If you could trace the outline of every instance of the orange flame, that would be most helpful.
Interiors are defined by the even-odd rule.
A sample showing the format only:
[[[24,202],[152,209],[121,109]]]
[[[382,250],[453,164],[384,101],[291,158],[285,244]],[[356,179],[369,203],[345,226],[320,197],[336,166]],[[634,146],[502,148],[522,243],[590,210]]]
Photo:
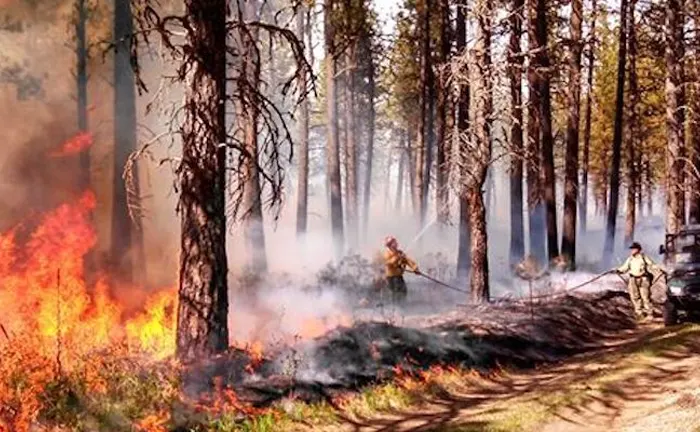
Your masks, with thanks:
[[[91,134],[86,132],[81,132],[65,142],[59,149],[52,152],[50,156],[58,157],[71,155],[79,153],[91,147],[93,143],[93,138]]]

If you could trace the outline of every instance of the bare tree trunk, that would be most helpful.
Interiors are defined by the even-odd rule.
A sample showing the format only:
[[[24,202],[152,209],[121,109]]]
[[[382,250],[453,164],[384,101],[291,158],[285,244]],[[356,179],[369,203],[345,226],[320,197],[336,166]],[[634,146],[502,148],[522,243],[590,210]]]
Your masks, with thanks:
[[[371,201],[371,183],[373,166],[376,113],[375,104],[376,92],[375,75],[376,71],[372,54],[371,40],[364,43],[368,46],[364,49],[366,58],[365,60],[368,77],[368,91],[369,107],[367,131],[367,158],[364,182],[363,191],[364,202],[363,209],[363,225],[366,238],[369,230],[369,212]],[[370,38],[366,34],[365,37]]]
[[[78,15],[76,25],[76,37],[77,45],[76,49],[77,63],[76,80],[77,78],[77,98],[78,128],[80,132],[88,132],[87,97],[87,86],[88,82],[87,67],[87,60],[88,52],[86,31],[87,13],[87,9],[86,0],[77,0],[77,9]],[[80,153],[80,167],[79,184],[78,186],[81,191],[90,188],[90,154],[87,148]]]
[[[613,152],[610,172],[609,195],[606,230],[605,244],[603,254],[603,263],[606,264],[611,262],[614,253],[616,225],[618,211],[619,191],[619,181],[624,112],[624,102],[625,68],[627,57],[627,10],[628,4],[627,0],[621,0],[617,74],[616,107],[615,113],[613,141],[612,146]]]
[[[527,75],[529,94],[527,131],[528,135],[527,154],[527,183],[529,219],[529,234],[530,254],[540,262],[544,262],[546,258],[545,234],[546,230],[545,215],[543,198],[543,187],[540,174],[542,169],[541,123],[542,95],[541,56],[534,55],[530,57]],[[528,40],[530,52],[539,52],[537,3],[541,0],[530,0],[528,7]]]
[[[344,245],[344,232],[339,151],[339,142],[337,97],[338,93],[336,80],[337,66],[335,36],[335,21],[334,0],[325,0],[324,30],[325,34],[326,55],[327,129],[327,174],[329,182],[331,201],[331,221],[336,259],[340,259],[343,253]]]
[[[690,128],[692,143],[692,160],[693,166],[690,172],[692,184],[689,195],[689,223],[700,223],[700,73],[697,68],[700,68],[700,5],[696,1],[693,6],[693,24],[695,35],[693,43],[695,51],[695,55],[691,64],[693,65],[692,76],[693,84],[691,94],[689,115],[691,124]]]
[[[350,52],[347,57],[344,88],[345,92],[345,101],[344,105],[345,117],[346,142],[345,149],[346,183],[345,181],[346,191],[346,240],[349,248],[352,250],[356,249],[358,240],[358,204],[357,151],[355,115],[355,77],[356,73],[354,65],[355,64],[354,47],[349,47]]]
[[[471,233],[471,258],[470,289],[473,302],[487,302],[490,296],[487,238],[486,209],[484,205],[482,189],[487,175],[491,157],[491,119],[493,108],[491,57],[491,21],[492,7],[491,0],[478,0],[475,5],[475,17],[477,23],[475,49],[474,47],[476,73],[475,74],[475,119],[474,123],[475,139],[475,147],[468,155],[469,167],[471,174],[470,179],[467,183],[467,199],[469,206],[469,218]]]
[[[469,201],[466,187],[464,185],[469,169],[466,165],[465,155],[468,151],[468,141],[465,136],[469,133],[470,90],[467,77],[470,71],[465,70],[461,73],[466,77],[459,84],[459,90],[456,119],[460,150],[462,187],[460,193],[460,211],[459,228],[457,273],[460,278],[466,277],[472,262],[471,255],[471,238]],[[466,20],[467,4],[466,0],[462,0],[457,4],[456,23],[456,49],[457,55],[466,55]]]
[[[579,154],[579,140],[581,73],[583,0],[572,0],[571,27],[571,43],[569,81],[570,96],[569,101],[569,112],[567,126],[567,133],[565,187],[562,248],[562,253],[567,263],[569,270],[575,270],[576,248],[576,223],[577,213]]]
[[[425,165],[423,186],[421,194],[422,204],[422,212],[420,218],[420,226],[423,227],[427,224],[427,212],[428,208],[432,166],[435,143],[435,110],[436,90],[435,75],[433,71],[431,48],[431,33],[430,20],[432,19],[431,10],[433,6],[433,0],[424,0],[426,4],[426,32],[427,43],[424,47],[426,64],[425,65],[427,101],[426,122],[426,143],[424,153],[424,161]]]
[[[297,204],[297,224],[296,231],[298,237],[302,237],[306,234],[308,222],[308,198],[309,164],[309,104],[306,98],[301,103],[298,124],[299,154],[298,171]],[[297,36],[300,41],[304,41],[307,30],[307,24],[305,21],[305,16],[307,11],[306,7],[301,6],[297,12],[296,21],[297,29]],[[302,79],[302,88],[307,88],[306,75]],[[308,40],[309,51],[312,46]]]
[[[241,30],[240,39],[244,55],[238,60],[241,64],[238,87],[241,97],[236,115],[236,119],[243,134],[243,144],[247,154],[244,158],[243,167],[243,190],[242,199],[244,234],[246,241],[249,259],[248,268],[254,275],[267,271],[267,266],[260,180],[260,175],[258,166],[259,156],[258,135],[259,107],[256,94],[260,86],[261,64],[261,59],[258,52],[254,47],[258,38],[257,31],[249,32]],[[258,14],[259,3],[255,0],[251,0],[241,5],[246,20],[255,21]]]
[[[438,92],[437,95],[437,115],[436,119],[437,145],[437,161],[436,192],[437,221],[440,226],[447,224],[449,217],[449,201],[447,184],[449,176],[448,166],[446,162],[446,156],[448,152],[447,125],[447,107],[449,95],[449,89],[445,78],[441,76],[437,79]],[[439,0],[440,22],[439,42],[440,56],[440,63],[445,64],[448,60],[450,48],[449,29],[449,2],[446,0]]]
[[[421,0],[420,5],[421,30],[420,34],[421,46],[421,61],[419,107],[420,114],[415,167],[416,167],[415,195],[416,213],[418,220],[419,227],[424,227],[427,208],[428,173],[427,169],[430,149],[430,131],[432,114],[429,110],[429,90],[431,70],[430,33],[430,14],[431,0]]]
[[[511,116],[510,139],[511,152],[510,189],[510,219],[511,223],[510,232],[510,266],[514,267],[523,259],[525,250],[524,237],[523,204],[523,132],[522,128],[523,120],[522,78],[523,56],[521,49],[521,38],[524,9],[524,0],[513,0],[509,24],[510,29],[508,70],[510,86],[511,102]]]
[[[547,0],[537,0],[537,15],[536,34],[538,50],[535,57],[540,68],[538,72],[540,76],[540,122],[542,137],[541,145],[542,155],[542,162],[541,181],[544,197],[546,216],[548,257],[550,261],[559,255],[556,203],[556,181],[554,169],[554,144],[552,128],[550,77],[550,60],[548,52],[548,19]]]
[[[586,102],[584,126],[584,144],[583,153],[581,186],[579,196],[580,203],[579,204],[580,230],[584,236],[587,231],[587,226],[589,194],[589,170],[591,131],[592,103],[594,70],[596,38],[597,14],[597,0],[592,0],[591,9],[592,7],[590,30],[588,53],[587,52],[588,68]]]
[[[403,130],[400,131],[399,158],[398,173],[396,193],[395,204],[395,210],[399,215],[402,211],[403,204],[404,178],[404,172],[407,158],[409,159],[406,138],[407,140],[407,133]]]
[[[629,15],[629,35],[628,39],[629,61],[629,101],[630,105],[627,110],[629,114],[629,120],[627,129],[628,137],[626,145],[627,149],[627,185],[626,208],[625,239],[625,243],[629,244],[633,241],[637,215],[636,212],[636,198],[638,178],[638,174],[636,165],[638,141],[637,136],[638,119],[637,112],[639,104],[639,92],[637,74],[637,47],[635,15],[637,0],[631,0]]]
[[[177,339],[177,356],[184,360],[192,360],[226,350],[228,346],[227,316],[228,312],[227,279],[225,187],[226,148],[217,144],[226,142],[225,104],[220,102],[226,99],[226,56],[220,54],[226,51],[226,24],[227,6],[225,0],[187,0],[185,4],[191,27],[187,34],[187,42],[194,50],[186,55],[192,67],[186,93],[186,114],[182,136],[183,142],[182,159],[178,170],[180,183],[181,244]]]
[[[682,66],[683,44],[682,0],[669,0],[666,4],[666,51],[665,55],[667,71],[666,86],[666,98],[667,108],[666,112],[667,128],[667,168],[666,191],[667,200],[666,219],[666,233],[676,233],[684,222],[684,193],[683,174],[684,164],[682,159],[684,156],[683,123],[683,92],[682,87],[683,81]]]
[[[129,186],[132,188],[128,191],[123,177],[130,156],[137,148],[136,123],[135,79],[131,63],[131,46],[130,42],[133,32],[131,5],[129,0],[116,0],[114,15],[114,37],[115,41],[114,66],[114,108],[115,112],[114,127],[113,198],[112,211],[111,248],[112,262],[122,283],[130,284],[136,281],[143,283],[145,275],[145,263],[140,215],[138,211],[140,196],[138,168],[135,164],[131,167]]]

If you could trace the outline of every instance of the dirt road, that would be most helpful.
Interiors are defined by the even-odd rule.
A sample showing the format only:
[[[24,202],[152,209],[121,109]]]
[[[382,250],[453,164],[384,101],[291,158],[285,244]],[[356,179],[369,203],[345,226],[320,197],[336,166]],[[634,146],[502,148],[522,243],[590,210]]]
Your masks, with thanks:
[[[477,377],[434,391],[416,406],[395,413],[358,420],[348,420],[342,429],[349,431],[431,431],[464,432],[488,431],[499,432],[526,431],[560,432],[597,431],[645,431],[700,432],[700,325],[688,325],[665,329],[655,322],[624,333],[601,349],[571,358],[559,364],[531,371],[504,373],[488,378]]]

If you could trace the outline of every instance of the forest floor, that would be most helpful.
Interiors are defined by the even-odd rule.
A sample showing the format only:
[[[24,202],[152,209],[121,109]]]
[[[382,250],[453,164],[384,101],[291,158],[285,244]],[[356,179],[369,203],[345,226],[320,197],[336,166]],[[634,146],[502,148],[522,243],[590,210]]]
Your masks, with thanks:
[[[332,425],[297,425],[296,430],[365,432],[374,431],[442,431],[446,432],[509,431],[575,432],[580,431],[653,431],[700,432],[700,325],[689,324],[665,329],[658,323],[648,323],[620,333],[617,337],[606,339],[599,347],[556,364],[529,370],[504,370],[487,376],[451,371],[438,374],[419,388],[398,390],[376,389],[368,391],[336,412],[336,422]]]

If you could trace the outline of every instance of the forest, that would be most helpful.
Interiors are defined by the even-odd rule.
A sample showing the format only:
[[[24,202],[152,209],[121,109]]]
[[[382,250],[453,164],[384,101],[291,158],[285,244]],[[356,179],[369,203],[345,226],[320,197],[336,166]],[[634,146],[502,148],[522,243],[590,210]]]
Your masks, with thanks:
[[[329,350],[351,337],[373,346],[362,334],[400,335],[406,353],[441,337],[403,322],[385,318],[383,300],[371,311],[381,270],[376,258],[386,236],[395,236],[424,272],[407,278],[410,302],[400,320],[448,312],[459,304],[485,320],[510,297],[519,305],[497,319],[528,320],[535,330],[547,333],[544,317],[584,305],[532,305],[532,278],[518,271],[528,264],[549,278],[544,292],[617,265],[634,240],[655,255],[664,235],[700,221],[700,2],[677,0],[165,0],[1,0],[0,5],[0,110],[5,119],[0,174],[0,431],[59,430],[277,430],[278,412],[246,393],[255,378],[284,395],[319,392],[299,371],[320,372],[296,357],[299,352],[351,375]],[[506,355],[494,348],[488,360],[462,359],[473,348],[471,338],[453,329],[465,345],[459,349],[460,367],[511,361],[529,336],[517,334]],[[402,366],[402,352],[384,352],[392,364],[360,378],[337,378],[353,391]],[[538,347],[545,357],[584,350],[585,333],[576,344],[554,333]],[[425,370],[446,362],[446,343],[423,353]],[[604,298],[600,311],[614,311],[619,299]],[[529,280],[530,305],[517,303],[526,285]],[[588,310],[591,323],[607,320]],[[428,380],[424,371],[406,380]],[[217,378],[236,384],[220,389]]]

